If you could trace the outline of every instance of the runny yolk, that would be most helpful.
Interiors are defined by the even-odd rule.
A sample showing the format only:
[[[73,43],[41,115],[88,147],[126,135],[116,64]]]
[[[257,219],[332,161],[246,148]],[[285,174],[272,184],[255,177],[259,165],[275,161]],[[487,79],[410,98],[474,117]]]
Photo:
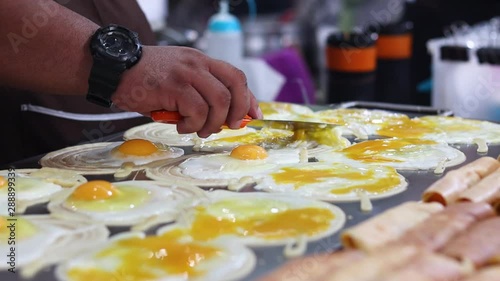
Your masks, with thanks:
[[[428,134],[439,133],[441,131],[436,124],[432,124],[428,122],[424,122],[420,120],[407,120],[396,124],[392,124],[386,125],[377,131],[377,134],[381,136],[403,138],[417,138],[422,137]]]
[[[281,210],[270,210],[263,215],[246,216],[242,215],[235,215],[230,218],[225,218],[212,215],[208,213],[204,207],[198,207],[196,216],[193,222],[190,234],[197,240],[206,241],[217,238],[223,235],[233,235],[241,237],[251,236],[269,240],[297,237],[301,235],[311,236],[326,230],[329,228],[330,222],[336,217],[329,210],[309,207],[308,208]],[[230,209],[226,210],[230,212]]]
[[[389,170],[391,171],[387,177],[381,177],[377,178],[375,170],[369,170],[365,171],[353,169],[346,166],[341,166],[328,169],[311,169],[306,171],[296,168],[284,168],[279,172],[271,175],[277,184],[294,184],[294,188],[297,189],[304,185],[311,184],[320,183],[327,178],[336,178],[350,180],[355,184],[348,185],[342,188],[332,189],[331,194],[347,194],[357,189],[361,189],[371,193],[381,193],[390,190],[399,185],[401,181],[395,170],[391,169]]]
[[[158,148],[151,142],[147,140],[139,139],[135,139],[131,140],[128,140],[123,143],[118,147],[118,151],[126,155],[141,156],[147,156],[152,154],[158,151]]]
[[[71,280],[80,281],[94,280],[97,281],[120,280],[156,280],[169,275],[177,275],[190,280],[194,278],[202,276],[205,272],[199,268],[197,268],[199,264],[217,256],[220,252],[219,248],[190,242],[180,244],[179,240],[184,233],[179,230],[174,230],[166,233],[160,236],[150,236],[143,238],[132,238],[118,241],[112,246],[104,250],[97,254],[97,259],[106,258],[118,259],[119,261],[116,269],[112,271],[104,270],[96,268],[92,269],[84,268],[73,268],[68,273]]]
[[[71,199],[78,200],[90,201],[95,200],[102,200],[107,199],[115,195],[119,192],[110,182],[102,180],[93,180],[95,181],[90,181],[79,186],[74,190],[71,196]]]
[[[1,176],[0,177],[0,188],[6,187],[7,185],[7,179],[5,177]]]
[[[361,142],[357,144],[353,145],[342,150],[343,153],[348,157],[355,160],[359,160],[365,162],[379,163],[384,162],[402,162],[380,155],[381,152],[389,152],[394,154],[403,150],[407,148],[410,149],[414,148],[419,145],[430,145],[437,144],[436,142],[431,140],[413,139],[407,139],[385,140],[373,140]]]
[[[7,223],[7,219],[4,217],[0,217],[0,232],[4,232],[7,231],[7,227],[6,229]]]
[[[268,156],[267,152],[263,147],[255,145],[240,145],[233,149],[230,154],[231,157],[242,160],[262,160],[267,158]]]

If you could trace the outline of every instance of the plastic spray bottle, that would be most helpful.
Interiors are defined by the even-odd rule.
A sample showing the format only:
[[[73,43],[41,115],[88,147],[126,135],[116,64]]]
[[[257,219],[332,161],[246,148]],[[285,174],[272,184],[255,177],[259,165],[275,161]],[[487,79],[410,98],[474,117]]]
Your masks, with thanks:
[[[211,17],[208,24],[207,37],[207,43],[206,54],[216,59],[222,60],[232,64],[238,67],[241,67],[243,63],[243,36],[240,22],[237,17],[229,13],[229,2],[225,0],[220,1],[220,8],[219,12]]]

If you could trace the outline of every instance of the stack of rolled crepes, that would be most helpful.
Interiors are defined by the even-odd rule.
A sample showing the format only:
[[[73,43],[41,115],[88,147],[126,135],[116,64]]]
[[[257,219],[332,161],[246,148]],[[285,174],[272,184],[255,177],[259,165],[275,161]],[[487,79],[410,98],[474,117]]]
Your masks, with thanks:
[[[403,203],[342,232],[341,237],[343,249],[332,253],[319,253],[290,261],[275,271],[261,278],[260,281],[418,281],[487,281],[500,281],[500,217],[494,210],[500,211],[500,162],[491,157],[483,157],[457,170],[448,172],[445,176],[426,190],[423,195],[423,202],[409,202]]]

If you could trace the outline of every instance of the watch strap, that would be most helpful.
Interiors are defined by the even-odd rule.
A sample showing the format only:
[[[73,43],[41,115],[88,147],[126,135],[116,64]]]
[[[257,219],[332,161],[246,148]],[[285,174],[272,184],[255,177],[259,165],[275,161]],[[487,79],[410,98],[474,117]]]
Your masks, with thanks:
[[[89,86],[87,97],[86,97],[88,101],[99,105],[105,107],[111,107],[113,103],[112,104],[111,98],[114,93],[119,85],[122,73],[127,69],[125,65],[120,66],[116,65],[113,67],[104,63],[100,62],[99,60],[95,60],[93,65],[91,71],[90,77],[88,82]]]

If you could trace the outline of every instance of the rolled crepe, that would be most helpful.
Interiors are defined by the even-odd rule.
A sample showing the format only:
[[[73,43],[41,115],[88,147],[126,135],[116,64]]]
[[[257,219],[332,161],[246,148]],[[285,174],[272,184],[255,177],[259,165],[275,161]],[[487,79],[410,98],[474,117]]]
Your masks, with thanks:
[[[500,168],[499,168],[484,178],[476,184],[461,193],[458,199],[459,201],[480,202],[486,202],[491,203],[495,200],[498,193],[500,193]]]
[[[422,251],[421,253],[404,266],[391,272],[387,272],[372,281],[399,281],[403,280],[420,281],[441,281],[458,280],[464,276],[464,275],[461,265],[457,261],[440,254],[430,252],[426,251]]]
[[[341,242],[345,248],[354,248],[369,252],[373,251],[379,247],[384,245],[389,242],[399,238],[407,231],[426,219],[432,214],[436,213],[443,210],[443,206],[437,203],[406,202],[390,209],[355,226],[344,231],[341,235]]]
[[[424,191],[421,199],[425,202],[438,202],[444,205],[446,205],[456,201],[461,193],[470,187],[478,183],[482,179],[496,170],[500,167],[500,162],[491,157],[482,157],[456,170],[453,170],[447,173],[444,177],[437,181]]]
[[[259,279],[259,281],[306,281],[325,280],[326,276],[333,274],[338,270],[344,267],[357,262],[362,259],[365,255],[363,252],[355,250],[344,250],[330,254],[322,253],[292,260],[286,263],[275,271]]]
[[[442,250],[444,254],[462,261],[471,261],[476,267],[476,268],[495,261],[500,255],[500,237],[499,233],[500,227],[500,217],[494,217],[479,222],[471,226],[471,228],[450,241]]]
[[[492,267],[487,267],[483,269],[463,280],[464,281],[491,281],[500,280],[500,266],[490,266]]]
[[[448,206],[443,210],[429,217],[407,232],[399,239],[395,243],[399,245],[412,245],[432,251],[438,250],[445,246],[450,240],[467,229],[474,223],[480,220],[495,216],[493,208],[488,203],[459,203]]]

